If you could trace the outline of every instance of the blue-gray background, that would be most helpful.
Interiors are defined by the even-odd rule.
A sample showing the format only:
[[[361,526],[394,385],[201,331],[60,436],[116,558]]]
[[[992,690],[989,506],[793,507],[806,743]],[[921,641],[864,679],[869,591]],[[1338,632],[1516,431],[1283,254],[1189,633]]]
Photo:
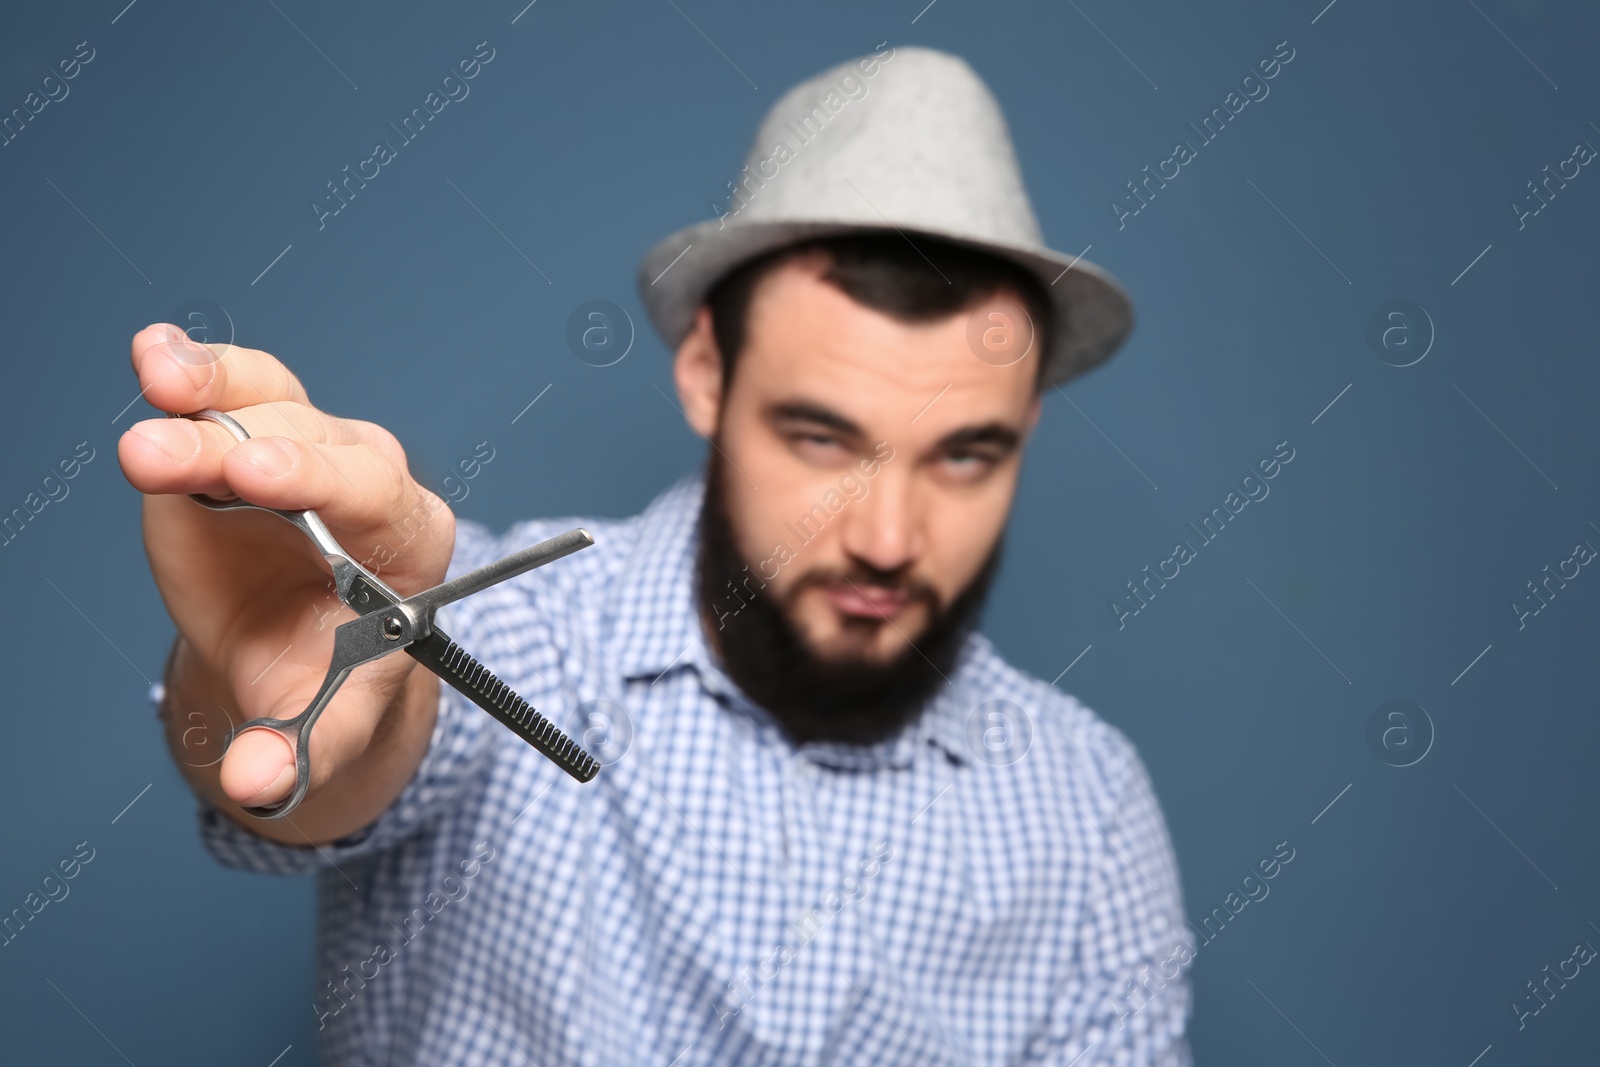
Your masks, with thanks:
[[[144,699],[173,635],[141,554],[137,497],[117,470],[116,437],[139,416],[128,338],[193,299],[225,308],[240,341],[288,360],[321,406],[396,430],[430,485],[483,439],[497,449],[458,511],[497,527],[536,514],[631,514],[704,452],[673,406],[665,349],[645,324],[632,274],[650,242],[708,215],[764,110],[793,82],[883,42],[940,46],[968,56],[1005,107],[1047,239],[1112,270],[1135,297],[1140,324],[1116,360],[1046,400],[985,628],[1015,663],[1071,691],[1133,738],[1149,765],[1176,841],[1189,917],[1198,923],[1282,840],[1297,857],[1198,957],[1192,1040],[1201,1064],[1554,1064],[1588,1060],[1600,1031],[1600,978],[1583,973],[1519,1031],[1512,1004],[1584,939],[1600,946],[1594,694],[1600,579],[1588,566],[1520,630],[1511,602],[1583,541],[1600,548],[1594,353],[1600,175],[1589,165],[1520,229],[1511,201],[1582,141],[1600,147],[1595,8],[1521,0],[1156,3],[1007,6],[966,0],[760,5],[723,0],[339,5],[101,0],[8,11],[0,40],[0,111],[9,112],[85,39],[95,57],[1,154],[6,395],[0,511],[17,507],[82,440],[95,458],[0,554],[7,719],[0,791],[0,912],[16,906],[83,840],[96,857],[0,956],[0,1060],[96,1064],[312,1062],[312,884],[222,871],[199,850],[188,795]],[[1284,440],[1297,450],[1270,490],[1120,631],[1107,603]],[[496,56],[455,103],[320,232],[307,203],[483,40]],[[1108,203],[1284,41],[1296,56],[1197,159],[1120,230]],[[640,329],[628,358],[604,369],[580,362],[564,340],[568,314],[591,298],[619,303]],[[1422,306],[1437,336],[1422,362],[1394,368],[1367,343],[1368,316],[1392,298]],[[1425,708],[1435,736],[1421,763],[1394,768],[1366,740],[1374,709],[1398,698]]]

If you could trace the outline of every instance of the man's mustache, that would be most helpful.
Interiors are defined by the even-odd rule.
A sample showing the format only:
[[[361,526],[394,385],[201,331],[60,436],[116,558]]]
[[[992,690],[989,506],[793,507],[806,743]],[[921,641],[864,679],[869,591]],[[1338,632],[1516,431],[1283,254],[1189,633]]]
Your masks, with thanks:
[[[808,588],[821,588],[837,585],[853,585],[861,589],[876,588],[904,595],[909,602],[921,601],[935,614],[944,607],[937,591],[931,584],[905,571],[888,572],[858,565],[844,568],[822,567],[814,568],[804,573],[795,583],[787,599],[792,603]]]

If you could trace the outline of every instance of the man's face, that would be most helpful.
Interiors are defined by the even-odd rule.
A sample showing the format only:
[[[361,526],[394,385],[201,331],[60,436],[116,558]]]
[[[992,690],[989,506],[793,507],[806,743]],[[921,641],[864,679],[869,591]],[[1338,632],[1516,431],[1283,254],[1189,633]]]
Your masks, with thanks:
[[[889,663],[906,652],[937,615],[974,580],[1001,534],[1016,487],[1023,444],[1039,413],[1035,382],[1037,349],[1014,362],[973,351],[985,328],[1022,323],[1011,341],[1016,352],[1030,349],[1025,314],[1016,298],[1004,292],[948,319],[911,325],[859,304],[821,278],[827,262],[817,257],[786,262],[764,276],[751,296],[744,349],[738,355],[728,396],[721,396],[721,370],[705,309],[678,353],[676,377],[690,422],[722,452],[727,515],[741,556],[759,580],[744,587],[774,599],[817,658]]]

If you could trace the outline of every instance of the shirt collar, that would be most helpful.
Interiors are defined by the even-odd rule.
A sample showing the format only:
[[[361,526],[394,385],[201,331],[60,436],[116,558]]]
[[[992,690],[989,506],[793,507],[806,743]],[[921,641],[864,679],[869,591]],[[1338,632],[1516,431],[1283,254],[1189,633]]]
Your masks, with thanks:
[[[698,619],[693,579],[696,529],[704,493],[704,474],[698,471],[681,478],[653,500],[635,520],[640,530],[614,584],[614,601],[609,610],[611,633],[617,642],[619,667],[624,680],[642,677],[654,678],[692,662],[697,643],[703,656],[704,638]]]
[[[638,517],[639,533],[618,578],[608,620],[618,648],[618,663],[623,680],[649,678],[652,682],[672,671],[693,670],[707,691],[726,698],[760,720],[761,728],[777,738],[781,736],[765,713],[753,707],[715,661],[700,624],[694,574],[699,519],[705,487],[703,470],[685,475],[654,499]],[[810,742],[796,750],[814,762],[852,771],[908,766],[932,744],[960,764],[974,756],[967,738],[966,714],[973,706],[973,680],[997,654],[988,640],[976,632],[969,636],[948,683],[935,693],[921,716],[899,735],[870,746]]]

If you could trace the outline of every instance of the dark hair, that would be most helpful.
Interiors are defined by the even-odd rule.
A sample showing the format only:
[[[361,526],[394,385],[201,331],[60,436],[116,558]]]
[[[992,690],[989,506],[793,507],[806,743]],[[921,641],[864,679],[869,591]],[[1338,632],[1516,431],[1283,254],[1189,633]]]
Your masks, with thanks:
[[[715,341],[722,358],[723,395],[731,384],[733,368],[745,340],[749,302],[757,282],[770,271],[790,259],[820,251],[831,261],[821,277],[857,302],[906,322],[927,322],[956,314],[1001,290],[1012,290],[1022,301],[1035,325],[1036,389],[1042,381],[1050,339],[1063,324],[1054,320],[1054,308],[1044,287],[1037,277],[1009,259],[920,233],[913,242],[898,232],[848,234],[806,240],[746,261],[722,277],[706,296]]]

